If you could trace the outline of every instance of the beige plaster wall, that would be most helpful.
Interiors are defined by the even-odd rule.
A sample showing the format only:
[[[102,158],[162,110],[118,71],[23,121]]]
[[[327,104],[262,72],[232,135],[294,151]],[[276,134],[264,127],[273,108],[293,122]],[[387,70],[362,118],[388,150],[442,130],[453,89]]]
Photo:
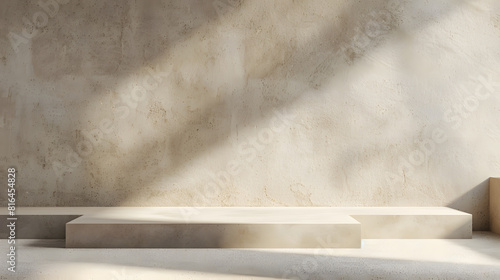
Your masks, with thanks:
[[[500,178],[490,178],[490,223],[491,231],[500,234]]]
[[[41,1],[0,1],[0,171],[4,176],[8,167],[17,167],[17,204],[25,206],[407,206],[450,206],[474,214],[474,229],[488,229],[488,178],[500,173],[500,5],[498,1],[441,0],[437,1],[237,1],[233,0],[111,1],[41,0]],[[6,204],[7,192],[0,192],[1,201]]]

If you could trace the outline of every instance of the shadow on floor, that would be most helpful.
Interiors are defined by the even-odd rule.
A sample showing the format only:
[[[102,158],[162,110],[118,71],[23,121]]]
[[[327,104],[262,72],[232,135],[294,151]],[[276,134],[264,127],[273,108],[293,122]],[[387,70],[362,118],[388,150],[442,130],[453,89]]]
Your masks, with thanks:
[[[259,249],[102,249],[77,249],[57,250],[57,254],[51,254],[49,250],[44,255],[44,262],[51,262],[55,268],[70,264],[78,266],[110,265],[112,271],[115,267],[125,267],[131,271],[139,269],[165,270],[165,273],[175,271],[197,272],[201,273],[256,277],[266,277],[282,279],[434,279],[438,278],[449,279],[500,279],[500,261],[478,264],[483,260],[473,253],[478,252],[500,259],[500,235],[482,232],[475,234],[475,238],[467,240],[451,240],[450,242],[471,249],[466,251],[456,250],[450,251],[450,260],[442,261],[447,252],[439,251],[412,256],[401,246],[402,251],[395,251],[390,258],[374,255],[372,250],[378,248],[352,249],[320,249],[313,251],[305,249],[273,249],[264,251]],[[28,246],[61,248],[62,240],[50,240],[52,241],[30,243]],[[398,248],[387,248],[385,254]],[[463,259],[457,258],[457,254],[465,254]],[[87,273],[85,268],[80,273]]]

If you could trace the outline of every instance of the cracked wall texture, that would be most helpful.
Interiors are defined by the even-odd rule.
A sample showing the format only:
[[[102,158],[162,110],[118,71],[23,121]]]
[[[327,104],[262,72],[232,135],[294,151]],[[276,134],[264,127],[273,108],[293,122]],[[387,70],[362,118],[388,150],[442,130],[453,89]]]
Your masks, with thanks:
[[[8,166],[17,168],[17,206],[449,206],[474,214],[474,229],[488,229],[488,178],[500,174],[500,4],[496,1],[441,0],[437,1],[254,1],[246,0],[110,1],[42,0],[40,1],[0,1],[0,172],[5,179]],[[2,204],[7,205],[7,191],[0,193]]]

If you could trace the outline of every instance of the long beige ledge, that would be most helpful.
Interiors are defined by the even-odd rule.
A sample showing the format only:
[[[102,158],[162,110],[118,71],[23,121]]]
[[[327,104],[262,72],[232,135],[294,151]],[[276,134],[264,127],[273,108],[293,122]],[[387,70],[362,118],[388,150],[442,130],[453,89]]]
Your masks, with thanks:
[[[349,224],[353,229],[351,222],[354,221],[360,225],[360,239],[379,238],[391,239],[436,238],[472,238],[472,215],[446,207],[195,207],[33,207],[19,207],[16,212],[18,218],[16,230],[17,238],[65,239],[72,241],[70,234],[73,228],[80,228],[84,236],[86,231],[103,231],[98,235],[107,234],[113,236],[115,231],[137,231],[138,236],[144,235],[144,229],[148,228],[152,231],[176,230],[180,232],[211,232],[216,235],[213,228],[225,227],[228,232],[235,231],[269,230],[273,227],[282,227],[276,230],[276,236],[287,225],[295,227],[297,232],[306,231],[313,228],[334,232],[329,227],[343,228],[339,225]],[[7,227],[0,228],[2,239],[8,236]],[[7,219],[7,209],[0,209],[0,216]],[[195,241],[181,240],[184,245],[190,242],[195,245]],[[265,240],[260,246],[267,247]],[[279,246],[286,247],[290,245],[283,244]],[[256,243],[248,246],[257,246]]]

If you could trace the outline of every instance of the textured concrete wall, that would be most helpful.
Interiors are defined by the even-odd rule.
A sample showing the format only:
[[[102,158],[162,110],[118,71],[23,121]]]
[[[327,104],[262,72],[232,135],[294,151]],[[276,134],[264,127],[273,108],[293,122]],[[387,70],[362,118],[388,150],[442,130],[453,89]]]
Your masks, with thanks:
[[[500,173],[500,66],[500,5],[498,1],[443,0],[439,1],[237,1],[233,0],[111,1],[41,0],[41,1],[0,1],[0,171],[4,176],[8,167],[18,168],[17,204],[28,206],[287,206],[450,206],[474,214],[474,229],[488,229],[488,178]],[[1,201],[6,204],[7,192],[0,192]]]
[[[491,231],[500,234],[500,178],[490,178],[490,223]]]

